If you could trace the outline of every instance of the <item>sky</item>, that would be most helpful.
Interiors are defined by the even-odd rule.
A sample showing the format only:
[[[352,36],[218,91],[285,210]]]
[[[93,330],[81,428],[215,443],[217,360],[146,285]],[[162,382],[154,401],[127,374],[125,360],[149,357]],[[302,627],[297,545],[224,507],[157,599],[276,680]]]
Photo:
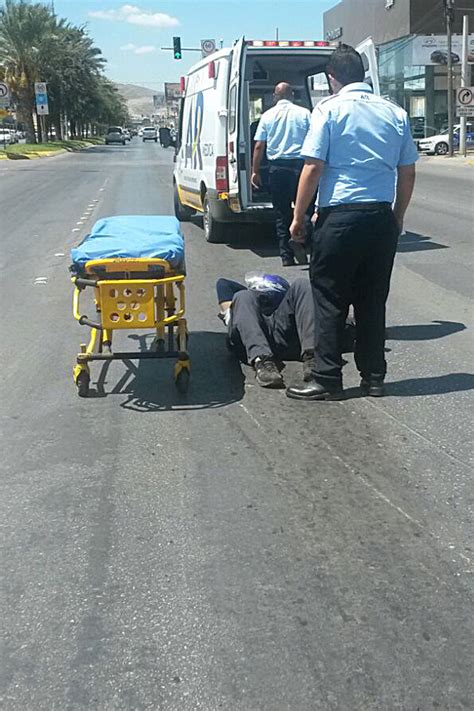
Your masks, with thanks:
[[[160,48],[172,46],[172,36],[181,36],[182,48],[198,48],[202,39],[215,39],[218,45],[231,46],[235,40],[244,35],[249,39],[274,39],[277,26],[280,39],[323,39],[322,18],[323,12],[337,4],[338,0],[220,0],[53,0],[56,14],[78,25],[86,25],[90,34],[108,61],[106,73],[113,81],[142,85],[159,91],[163,89],[163,82],[176,82],[200,57],[199,52],[183,52],[183,60],[174,60],[171,52]]]

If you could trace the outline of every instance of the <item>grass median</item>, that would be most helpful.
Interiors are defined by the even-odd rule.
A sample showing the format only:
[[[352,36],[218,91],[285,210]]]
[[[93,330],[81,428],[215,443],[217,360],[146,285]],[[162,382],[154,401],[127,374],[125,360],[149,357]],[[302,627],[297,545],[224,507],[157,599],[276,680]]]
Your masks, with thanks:
[[[75,139],[60,141],[56,141],[40,144],[34,144],[30,143],[22,144],[15,144],[7,147],[3,154],[12,159],[27,159],[47,157],[63,152],[74,152],[86,149],[95,145],[103,144],[104,138],[92,138],[90,139]]]

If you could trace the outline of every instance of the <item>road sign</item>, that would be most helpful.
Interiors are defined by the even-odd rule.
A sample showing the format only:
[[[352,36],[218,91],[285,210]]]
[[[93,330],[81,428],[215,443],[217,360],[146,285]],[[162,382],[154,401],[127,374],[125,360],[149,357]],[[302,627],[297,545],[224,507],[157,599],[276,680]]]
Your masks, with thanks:
[[[208,56],[216,51],[216,41],[213,39],[203,39],[205,40],[201,40],[201,53],[203,58],[207,57]]]
[[[45,82],[35,82],[35,94],[46,94],[47,92],[47,86]]]
[[[45,104],[37,104],[36,107],[36,112],[38,116],[45,115],[49,115],[49,107],[47,103]]]
[[[8,84],[4,82],[0,82],[0,108],[7,108],[10,104],[10,92]]]
[[[456,90],[456,112],[457,116],[474,116],[474,87],[462,87]]]

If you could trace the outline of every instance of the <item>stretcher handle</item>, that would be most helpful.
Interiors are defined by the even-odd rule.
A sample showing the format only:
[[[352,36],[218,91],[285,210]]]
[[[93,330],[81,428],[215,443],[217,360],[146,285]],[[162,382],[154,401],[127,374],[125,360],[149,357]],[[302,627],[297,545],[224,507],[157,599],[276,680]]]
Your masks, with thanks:
[[[75,282],[78,287],[83,287],[81,288],[88,286],[96,287],[97,286],[97,282],[95,280],[82,278],[83,277],[76,277]]]
[[[101,324],[93,321],[86,316],[80,316],[79,321],[80,325],[86,325],[90,327],[95,329],[102,330],[103,328]]]

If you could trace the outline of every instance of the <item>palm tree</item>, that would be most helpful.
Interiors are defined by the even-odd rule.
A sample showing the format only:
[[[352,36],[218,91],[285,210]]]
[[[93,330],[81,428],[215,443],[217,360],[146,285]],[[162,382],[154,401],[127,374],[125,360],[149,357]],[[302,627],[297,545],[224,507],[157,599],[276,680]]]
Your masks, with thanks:
[[[18,119],[25,124],[27,132],[27,140],[36,142],[33,119],[34,99],[34,82],[43,79],[39,74],[40,67],[39,57],[43,47],[47,44],[54,33],[55,27],[55,19],[48,7],[39,3],[31,4],[22,0],[5,0],[5,5],[0,10],[0,64],[3,69],[4,77],[11,87],[13,98],[17,108]]]

